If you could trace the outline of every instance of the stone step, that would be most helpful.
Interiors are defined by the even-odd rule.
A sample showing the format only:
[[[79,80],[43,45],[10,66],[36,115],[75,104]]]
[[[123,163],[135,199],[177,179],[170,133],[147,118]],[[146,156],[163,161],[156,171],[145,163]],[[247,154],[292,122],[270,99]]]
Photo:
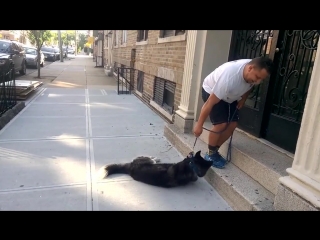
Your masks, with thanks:
[[[273,211],[274,209],[273,204],[275,195],[266,189],[234,165],[232,163],[228,163],[224,169],[219,169],[211,167],[210,171],[206,174],[205,178],[218,192],[228,203],[234,210],[243,211]]]
[[[118,93],[119,94],[131,94],[131,92],[127,90],[128,91],[123,90],[119,90]]]
[[[292,166],[293,156],[294,155],[278,147],[244,132],[240,129],[236,129],[233,134],[231,155],[232,163],[259,183],[264,187],[275,195],[277,191],[277,188],[279,183],[278,179],[283,176],[288,176],[286,169]],[[227,155],[229,141],[228,139],[221,147],[219,151],[225,158]],[[208,140],[209,131],[204,130],[200,138],[203,142],[207,144]],[[210,129],[211,123],[206,122],[203,127]]]
[[[274,194],[261,185],[261,184],[248,175],[231,162],[223,169],[219,169],[211,167],[207,173],[205,178],[219,193],[230,205],[234,210],[249,211],[270,211],[274,210],[273,206]],[[178,128],[172,124],[167,124],[164,129],[164,135],[173,146],[185,157],[193,148],[195,137],[191,134],[180,133]],[[195,147],[195,151],[201,150],[203,156],[207,150],[207,144],[201,140],[198,139]],[[232,155],[234,161],[235,156],[233,150]]]

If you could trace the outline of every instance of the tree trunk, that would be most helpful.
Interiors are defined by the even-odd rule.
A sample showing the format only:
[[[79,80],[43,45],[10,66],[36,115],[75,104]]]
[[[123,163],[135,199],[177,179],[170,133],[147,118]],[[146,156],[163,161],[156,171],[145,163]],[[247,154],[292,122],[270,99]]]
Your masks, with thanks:
[[[37,63],[38,73],[38,77],[40,80],[40,50],[38,49],[37,54],[38,56],[37,60],[38,64]]]
[[[38,65],[37,63],[38,73],[38,77],[40,80],[40,50],[41,48],[39,38],[37,41],[37,57],[38,55],[37,59]]]

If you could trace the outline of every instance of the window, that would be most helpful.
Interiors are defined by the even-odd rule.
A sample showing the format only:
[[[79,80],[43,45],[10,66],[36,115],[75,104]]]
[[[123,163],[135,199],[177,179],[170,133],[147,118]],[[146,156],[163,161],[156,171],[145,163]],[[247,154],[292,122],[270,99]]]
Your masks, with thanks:
[[[121,45],[122,44],[123,44],[127,42],[127,30],[123,30],[122,33]]]
[[[37,55],[37,50],[32,48],[25,48],[25,53],[28,54],[33,55]]]
[[[175,88],[176,84],[170,81],[156,77],[155,79],[154,88],[154,95],[153,100],[164,109],[171,114],[173,113],[174,107],[174,96]]]
[[[138,30],[137,37],[137,42],[144,41],[146,41],[148,38],[148,31],[150,30]]]
[[[4,41],[1,41],[0,39],[0,52],[4,53],[10,51],[10,44],[8,42]]]
[[[24,48],[22,44],[20,43],[18,43],[18,44],[20,51],[24,51]]]
[[[160,38],[164,38],[168,37],[181,35],[185,34],[185,30],[160,30]]]
[[[13,51],[19,51],[20,53],[20,49],[19,45],[13,42],[12,41],[11,47]]]
[[[141,92],[142,94],[143,92],[143,88],[144,76],[144,72],[140,71],[138,71],[137,84],[137,91]]]
[[[42,47],[41,50],[45,52],[54,52],[54,48],[50,48]]]
[[[118,37],[117,30],[114,30],[114,46],[117,46],[118,44]]]

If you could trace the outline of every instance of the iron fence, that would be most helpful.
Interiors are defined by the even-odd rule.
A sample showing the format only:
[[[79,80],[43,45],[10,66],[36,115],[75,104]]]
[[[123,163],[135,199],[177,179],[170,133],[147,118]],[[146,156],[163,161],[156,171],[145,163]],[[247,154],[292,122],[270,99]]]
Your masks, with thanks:
[[[11,60],[7,59],[0,59],[0,117],[8,110],[12,108],[17,104],[16,93],[15,82],[15,78],[14,65]]]

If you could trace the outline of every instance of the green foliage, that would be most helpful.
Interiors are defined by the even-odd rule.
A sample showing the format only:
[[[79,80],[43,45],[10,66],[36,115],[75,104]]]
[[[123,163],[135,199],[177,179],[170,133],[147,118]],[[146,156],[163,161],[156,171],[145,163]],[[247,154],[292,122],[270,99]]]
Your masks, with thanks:
[[[39,64],[40,66],[40,50],[44,43],[50,40],[52,35],[50,30],[27,30],[27,35],[31,43],[36,46],[36,47],[38,51],[38,78],[40,78],[40,69]]]
[[[64,45],[70,45],[71,40],[72,41],[75,41],[75,30],[67,30],[67,31],[62,33],[61,36],[62,41]]]
[[[27,30],[27,35],[31,43],[36,46],[38,50],[41,49],[41,48],[45,42],[50,40],[52,35],[50,30]]]
[[[51,45],[58,45],[58,33],[57,32],[51,31],[51,35],[52,35],[48,43],[46,44]]]
[[[70,45],[74,43],[75,39],[75,30],[61,30],[61,35],[62,45]],[[49,45],[57,45],[59,44],[58,33],[55,31],[51,31],[52,36],[50,40],[49,41]]]
[[[78,46],[82,49],[83,49],[85,44],[87,41],[87,36],[84,34],[80,33],[79,36],[78,42]]]

